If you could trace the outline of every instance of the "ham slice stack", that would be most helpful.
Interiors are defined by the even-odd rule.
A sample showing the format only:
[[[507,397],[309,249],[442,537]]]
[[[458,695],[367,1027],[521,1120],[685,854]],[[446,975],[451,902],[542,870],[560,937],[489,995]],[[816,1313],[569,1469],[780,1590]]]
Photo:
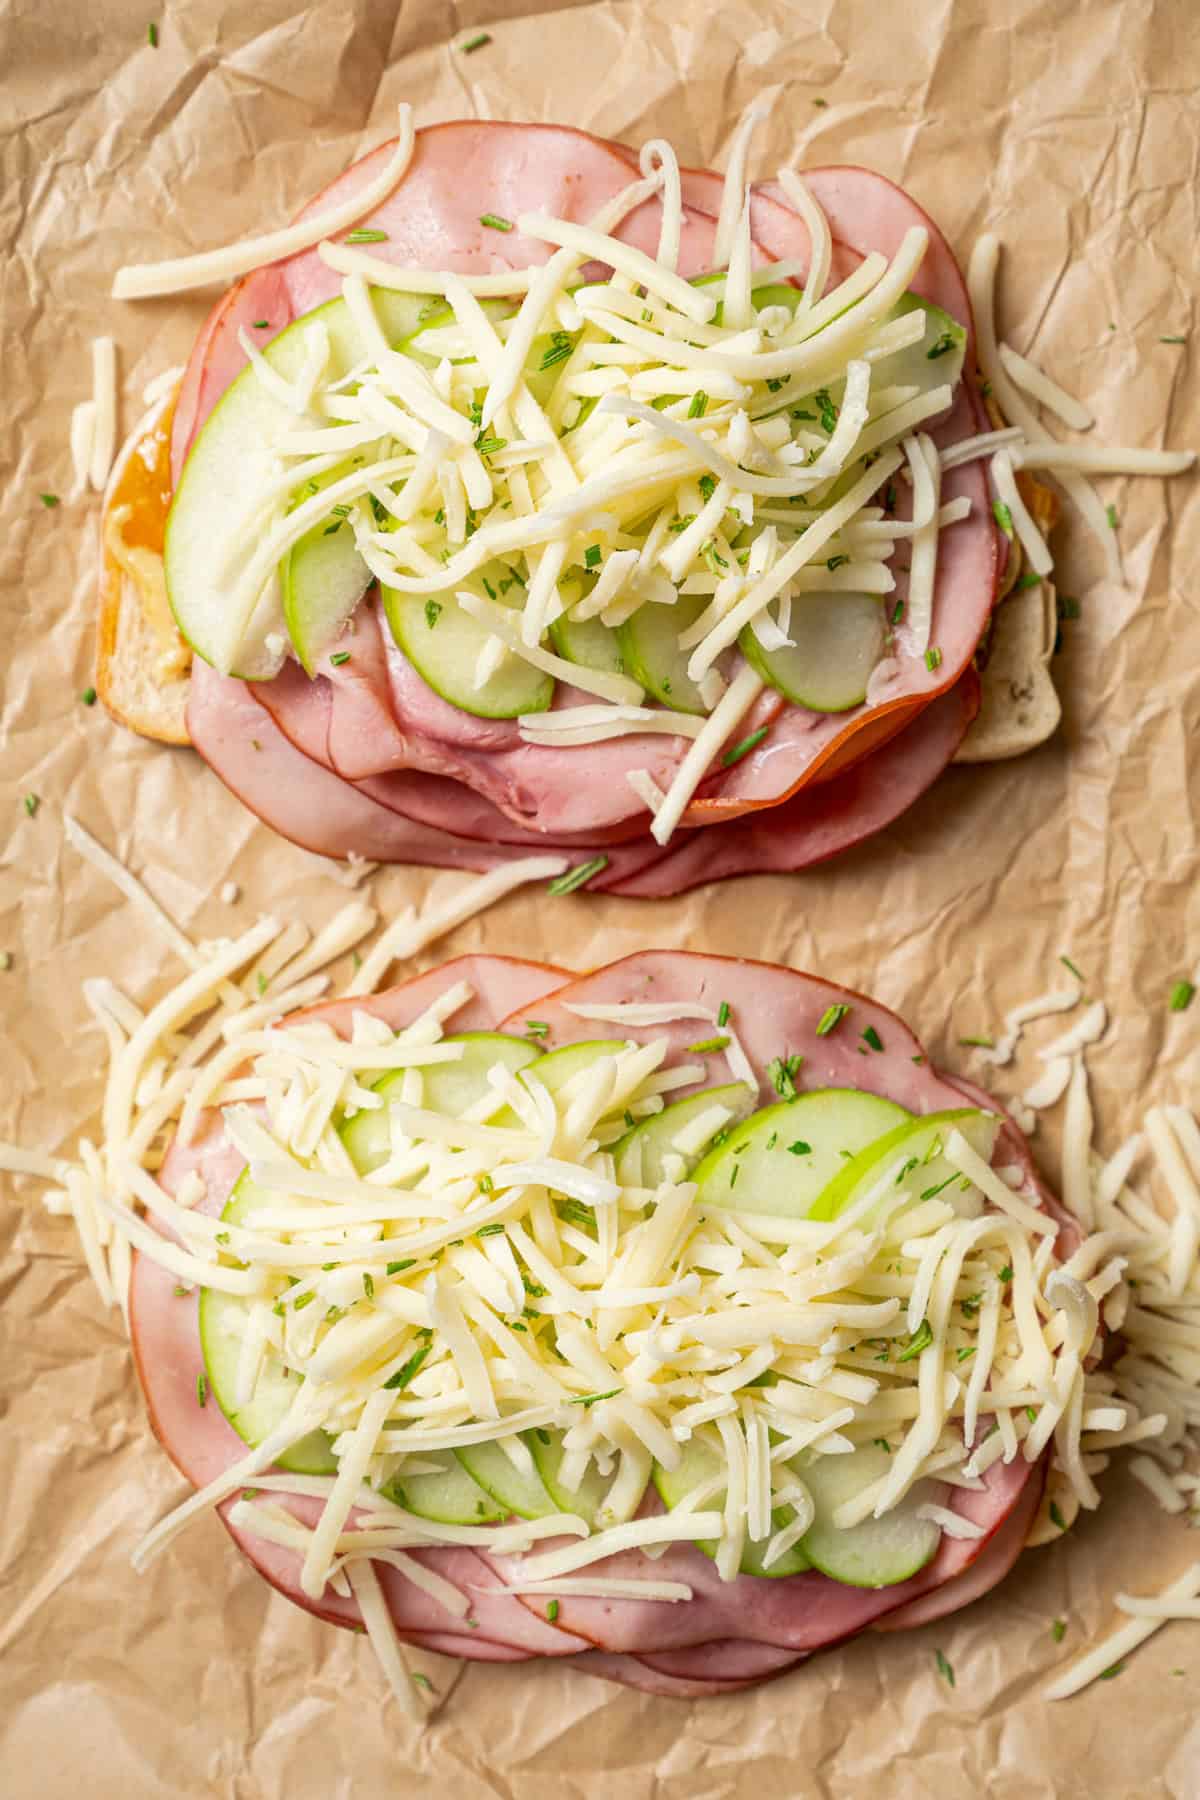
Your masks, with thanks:
[[[313,679],[293,660],[272,680],[246,685],[196,661],[187,722],[192,741],[229,787],[282,835],[326,855],[486,870],[536,850],[561,850],[575,861],[605,856],[591,888],[659,898],[739,872],[797,870],[830,857],[890,824],[930,786],[953,756],[979,706],[974,660],[994,603],[1002,554],[982,467],[974,462],[944,475],[942,500],[970,499],[970,517],[942,535],[934,603],[933,638],[942,653],[936,669],[898,647],[878,692],[848,714],[811,713],[767,689],[743,729],[771,728],[752,751],[706,778],[665,847],[649,836],[650,816],[624,776],[641,768],[666,787],[689,746],[684,737],[630,737],[568,749],[525,743],[516,720],[476,719],[434,694],[396,647],[373,591],[357,609],[350,659],[322,661]],[[409,170],[391,197],[360,225],[387,235],[371,252],[397,264],[474,274],[526,268],[546,260],[547,245],[481,225],[484,213],[511,219],[533,210],[584,222],[630,182],[633,152],[563,127],[462,121],[421,130]],[[199,334],[173,414],[172,465],[176,482],[195,436],[246,360],[238,335],[244,328],[261,344],[340,291],[340,278],[312,250],[246,276],[221,300]],[[972,331],[967,289],[949,246],[917,204],[885,178],[859,168],[808,169],[804,179],[829,220],[834,240],[832,281],[845,277],[870,250],[891,256],[914,223],[929,232],[929,248],[913,287]],[[692,278],[712,269],[721,177],[687,170],[679,273]],[[768,185],[757,196],[751,218],[757,260],[808,262],[809,233],[779,191]],[[942,447],[986,430],[970,341],[955,404],[931,434]],[[377,175],[391,148],[385,145],[353,166],[305,210],[320,213]],[[628,217],[617,234],[652,255],[657,247],[661,207],[653,199]],[[556,706],[587,699],[560,683]]]

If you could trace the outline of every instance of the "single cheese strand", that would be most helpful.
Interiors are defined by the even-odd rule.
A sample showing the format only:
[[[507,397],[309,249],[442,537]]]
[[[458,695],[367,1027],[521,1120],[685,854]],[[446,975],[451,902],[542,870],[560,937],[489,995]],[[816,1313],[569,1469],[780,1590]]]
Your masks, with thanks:
[[[300,1571],[300,1588],[312,1599],[318,1599],[325,1588],[337,1540],[347,1520],[376,1448],[378,1437],[392,1405],[393,1395],[381,1387],[367,1400],[349,1446],[339,1457],[336,1480],[311,1537]]]
[[[1153,1617],[1136,1619],[1116,1631],[1044,1690],[1044,1698],[1051,1700],[1066,1699],[1079,1692],[1156,1633],[1171,1615],[1165,1609],[1175,1602],[1189,1602],[1200,1596],[1200,1562],[1197,1562],[1157,1597],[1164,1611]]]
[[[424,1719],[426,1711],[416,1697],[414,1681],[406,1665],[402,1645],[377,1576],[370,1560],[356,1558],[346,1564],[346,1576],[349,1581],[371,1644],[390,1688],[407,1714],[419,1720]]]
[[[1159,1168],[1175,1206],[1175,1215],[1171,1229],[1171,1247],[1168,1268],[1169,1292],[1175,1296],[1183,1296],[1187,1290],[1200,1246],[1200,1190],[1181,1152],[1166,1115],[1161,1108],[1154,1108],[1146,1115],[1145,1129]]]
[[[402,102],[399,109],[399,132],[393,152],[378,176],[358,189],[338,206],[279,230],[215,250],[153,264],[127,266],[117,272],[111,293],[115,299],[132,300],[183,292],[215,282],[229,282],[267,265],[317,246],[323,240],[377,209],[403,180],[412,158],[415,140],[412,107]]]
[[[1108,447],[1053,444],[1039,442],[1020,445],[1013,454],[1018,467],[1043,468],[1052,471],[1088,471],[1100,474],[1143,474],[1169,476],[1185,472],[1194,466],[1196,451],[1167,452],[1130,447]]]
[[[724,1526],[723,1514],[711,1511],[686,1515],[671,1512],[664,1516],[638,1520],[594,1533],[583,1543],[529,1558],[523,1565],[522,1578],[531,1581],[552,1580],[627,1549],[643,1548],[649,1545],[699,1541],[720,1536]]]
[[[595,260],[608,265],[672,306],[687,318],[706,325],[713,317],[718,303],[713,296],[660,266],[652,257],[607,235],[610,226],[583,225],[553,218],[541,213],[525,213],[518,216],[517,225],[522,234],[576,252],[576,261]]]
[[[743,113],[733,133],[725,176],[713,247],[714,263],[719,268],[727,267],[730,261],[743,194],[746,188],[749,154],[753,138],[760,124],[770,113],[774,94],[759,96]]]
[[[941,466],[937,451],[930,438],[922,432],[915,440],[915,454],[906,439],[905,450],[913,470],[915,491],[919,473],[918,462],[927,477],[930,501],[928,519],[913,533],[908,598],[904,623],[915,652],[922,655],[930,644],[938,553]],[[914,519],[916,515],[916,500],[914,496]]]
[[[112,337],[103,336],[94,340],[92,346],[93,364],[92,431],[89,461],[89,478],[93,489],[102,492],[108,481],[116,445],[117,425],[116,419],[117,397],[116,354]]]
[[[1095,1228],[1095,1217],[1089,1155],[1093,1124],[1086,1070],[1082,1055],[1076,1055],[1068,1087],[1063,1147],[1063,1200],[1066,1207],[1087,1232]]]
[[[992,479],[1000,501],[1007,509],[1013,530],[1033,571],[1043,577],[1048,576],[1054,567],[1053,558],[1045,539],[1023,501],[1015,479],[1011,452],[1002,449],[993,456],[991,462]]]
[[[522,859],[469,881],[456,894],[416,919],[399,918],[381,934],[345,991],[351,997],[372,994],[393,961],[411,959],[432,942],[526,883],[554,878],[567,868],[567,859],[560,856],[538,856]]]
[[[747,186],[743,205],[738,217],[730,249],[723,305],[723,323],[726,328],[737,331],[755,327],[757,316],[752,297],[751,192]]]
[[[949,1135],[944,1153],[947,1160],[981,1190],[997,1209],[1017,1221],[1025,1231],[1047,1236],[1056,1236],[1059,1228],[1054,1220],[1034,1207],[1020,1200],[988,1164],[978,1155],[960,1132],[955,1128]]]
[[[693,742],[675,775],[651,826],[652,835],[658,844],[665,845],[669,840],[718,750],[745,716],[763,689],[764,682],[748,664],[740,670],[710,716],[703,731]]]
[[[320,258],[330,268],[341,275],[359,275],[372,286],[399,292],[446,296],[448,282],[460,280],[472,294],[480,297],[507,298],[528,291],[538,271],[534,269],[503,271],[481,275],[459,275],[446,271],[413,268],[395,264],[345,244],[322,241],[317,247]]]
[[[639,158],[639,166],[643,175],[658,182],[662,191],[662,217],[656,259],[660,266],[673,272],[677,271],[681,244],[682,224],[682,203],[681,180],[677,156],[671,144],[665,139],[654,139],[644,145]]]
[[[831,267],[832,243],[830,228],[825,214],[798,173],[785,167],[778,172],[777,180],[807,229],[810,241],[810,265],[797,313],[802,315],[808,313],[823,296]]]
[[[1082,403],[1066,392],[1037,366],[1019,354],[1006,343],[999,343],[998,353],[1001,364],[1014,383],[1071,429],[1085,431],[1091,429],[1095,422],[1094,417]]]

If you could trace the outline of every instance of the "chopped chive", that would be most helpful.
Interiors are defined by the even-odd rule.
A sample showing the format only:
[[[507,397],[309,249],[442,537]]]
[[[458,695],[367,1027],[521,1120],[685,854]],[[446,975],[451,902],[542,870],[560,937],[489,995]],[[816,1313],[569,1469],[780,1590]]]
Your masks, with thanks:
[[[425,601],[424,612],[426,625],[429,630],[433,630],[436,626],[443,609],[442,604],[432,599]]]
[[[157,23],[150,22],[147,27],[147,40],[150,47],[157,48],[159,43],[159,35]]]
[[[834,403],[827,389],[821,388],[816,392],[815,399],[819,411],[821,428],[825,431],[827,435],[831,435],[836,426],[838,417],[838,409]]]
[[[593,569],[599,565],[602,559],[601,547],[597,544],[593,544],[585,548],[584,559],[586,568]]]
[[[975,1354],[976,1346],[960,1347],[957,1352],[957,1360],[960,1363],[968,1359]]]
[[[926,353],[928,360],[935,360],[952,351],[955,347],[956,340],[954,332],[948,330],[941,335]]]
[[[920,1199],[925,1201],[937,1196],[956,1179],[955,1173],[921,1192]]]
[[[993,501],[992,512],[996,523],[1005,535],[1011,540],[1014,535],[1014,530],[1011,511],[1007,504],[1000,500]]]
[[[391,1276],[403,1271],[415,1265],[416,1258],[409,1258],[398,1261],[390,1262],[386,1265],[386,1275]]]
[[[414,1684],[423,1689],[433,1691],[433,1685],[429,1677],[420,1671],[412,1673],[411,1679]]]
[[[266,994],[268,983],[268,979],[264,972],[260,970],[256,972],[256,982],[257,990],[260,996]]]
[[[544,352],[540,366],[541,370],[544,371],[567,359],[572,353],[573,345],[569,340],[558,344],[554,344]]]
[[[389,233],[373,228],[359,228],[349,233],[344,241],[348,244],[358,244],[377,243],[387,241]]]
[[[1021,573],[1015,585],[1018,591],[1025,591],[1040,586],[1042,581],[1042,577],[1030,571]]]
[[[826,566],[828,570],[832,571],[851,562],[848,554],[842,553],[833,556],[827,559]]]
[[[1160,343],[1171,345],[1183,345],[1188,341],[1184,335],[1168,335],[1159,337]]]
[[[1066,1622],[1063,1619],[1059,1618],[1054,1620],[1052,1627],[1052,1635],[1055,1643],[1061,1643],[1065,1637],[1067,1628]]]
[[[342,666],[350,660],[350,652],[346,651],[340,651],[330,655],[329,661],[332,666]]]
[[[342,523],[341,519],[336,519],[325,527],[322,536],[328,536],[333,535],[340,531]]]
[[[795,1099],[797,1094],[795,1077],[799,1072],[804,1060],[802,1055],[794,1053],[772,1059],[768,1065],[767,1073],[777,1093],[784,1099]]]
[[[811,1154],[811,1145],[807,1142],[803,1140],[798,1140],[787,1146],[788,1153],[794,1155],[802,1155]]]
[[[227,1231],[223,1232],[218,1232],[215,1237],[215,1241],[219,1244],[226,1246],[231,1242],[231,1234]]]
[[[462,54],[470,54],[488,45],[493,41],[491,35],[487,32],[480,32],[467,40],[459,47]]]
[[[1169,1007],[1172,1012],[1181,1012],[1187,1009],[1190,1005],[1195,993],[1195,987],[1193,983],[1184,979],[1176,982],[1172,987],[1169,1000]]]
[[[491,213],[486,213],[479,216],[479,223],[486,228],[492,229],[504,232],[511,232],[514,228],[512,222],[498,215]]]
[[[1109,504],[1105,509],[1107,520],[1110,528],[1114,530],[1118,529],[1119,519],[1115,505]],[[1106,1678],[1102,1676],[1101,1679]]]
[[[757,746],[767,735],[769,727],[764,726],[748,736],[724,754],[722,758],[722,766],[727,767],[733,766]]]
[[[256,1498],[259,1492],[258,1488],[249,1487],[242,1490],[241,1498],[245,1501],[249,1502]]]
[[[557,1620],[560,1608],[558,1598],[553,1598],[548,1601],[546,1608],[546,1617],[548,1622],[553,1623]]]
[[[937,646],[932,646],[925,651],[924,657],[925,665],[930,672],[934,672],[941,664],[943,659],[941,650]]]
[[[482,457],[494,454],[507,446],[508,440],[493,434],[485,436],[481,434],[475,441],[475,448]]]
[[[36,815],[41,803],[40,798],[36,793],[30,792],[25,795],[23,802],[24,808],[28,816],[32,818]]]
[[[1064,954],[1059,957],[1060,961],[1077,980],[1084,982],[1085,978],[1081,971],[1073,961]]]
[[[1003,1284],[1007,1284],[1012,1281],[1014,1272],[1012,1265],[1006,1264],[999,1272],[999,1279]]]
[[[90,686],[83,691],[80,697],[83,704],[88,707],[94,706],[97,699],[97,690]]]
[[[529,1019],[525,1020],[527,1035],[534,1037],[544,1037],[548,1034],[549,1028],[548,1023],[542,1020]]]
[[[960,1304],[960,1309],[966,1318],[972,1320],[977,1316],[982,1300],[981,1293],[976,1293],[963,1300]]]
[[[936,1660],[938,1671],[952,1689],[955,1685],[955,1676],[952,1666],[939,1648],[936,1652]]]
[[[618,1389],[604,1391],[571,1398],[567,1404],[577,1405],[588,1408],[600,1401],[617,1396],[622,1391]]]
[[[964,1047],[974,1047],[992,1049],[996,1048],[994,1041],[991,1037],[984,1035],[963,1037],[958,1040],[959,1044]]]
[[[903,599],[897,601],[893,610],[891,623],[895,624],[899,624],[903,619],[905,608],[905,603]]]
[[[1056,1501],[1052,1500],[1048,1507],[1049,1516],[1053,1524],[1061,1531],[1065,1532],[1069,1528]]]
[[[816,1027],[816,1035],[822,1037],[831,1034],[849,1013],[852,1007],[847,1003],[833,1003],[823,1013]]]
[[[568,870],[548,884],[548,892],[553,896],[559,897],[573,892],[587,884],[593,877],[601,872],[608,866],[609,858],[605,855],[599,855]]]
[[[822,97],[817,96],[813,98],[812,103],[816,108],[824,108],[828,106],[828,100]]]
[[[202,1370],[197,1374],[195,1391],[197,1402],[200,1407],[205,1407],[208,1396],[208,1382],[206,1372]]]
[[[495,1235],[503,1233],[505,1229],[504,1225],[500,1222],[494,1222],[478,1228],[476,1235],[482,1237]]]
[[[362,1283],[365,1295],[368,1300],[373,1300],[375,1295],[375,1287],[372,1275],[368,1272],[364,1272],[362,1278]]]
[[[261,319],[253,322],[252,329],[259,330],[269,329],[269,321],[265,319]]]
[[[176,1284],[173,1289],[175,1297],[187,1297],[192,1290],[187,1286]]]
[[[711,499],[717,485],[715,477],[710,474],[705,474],[699,478],[698,486],[703,498],[707,501]]]
[[[703,1054],[716,1053],[726,1048],[731,1040],[727,1035],[722,1035],[703,1040],[686,1047],[687,1054]]]
[[[490,1196],[494,1191],[494,1184],[491,1176],[485,1172],[479,1176],[477,1184],[481,1192]]]
[[[1079,600],[1071,596],[1059,595],[1056,600],[1056,609],[1057,617],[1060,622],[1081,618],[1082,610]]]
[[[740,1172],[740,1165],[735,1160],[730,1174],[728,1186],[732,1189],[736,1183]]]
[[[316,1299],[316,1294],[310,1291],[304,1294],[293,1303],[293,1311],[297,1312],[304,1309]]]
[[[883,1043],[874,1025],[869,1025],[861,1034],[862,1038],[871,1049],[878,1052],[883,1050]]]
[[[720,1004],[717,1016],[717,1024],[719,1028],[723,1028],[728,1023],[731,1012],[730,1004],[723,1000]]]
[[[40,498],[41,502],[45,508],[50,509],[57,508],[60,504],[60,499],[58,495],[51,493],[41,493]]]
[[[688,408],[687,417],[691,419],[700,418],[704,416],[707,410],[708,402],[708,395],[702,390],[698,390],[693,394]]]
[[[917,1358],[933,1341],[933,1334],[929,1321],[926,1319],[921,1322],[916,1332],[910,1336],[904,1349],[898,1352],[895,1359],[898,1364]]]
[[[1120,1660],[1112,1665],[1111,1665],[1100,1673],[1097,1679],[1107,1681],[1115,1678],[1125,1669],[1126,1665],[1125,1660]]]
[[[407,1387],[432,1349],[432,1340],[430,1336],[410,1357],[383,1385],[388,1390],[400,1390]]]

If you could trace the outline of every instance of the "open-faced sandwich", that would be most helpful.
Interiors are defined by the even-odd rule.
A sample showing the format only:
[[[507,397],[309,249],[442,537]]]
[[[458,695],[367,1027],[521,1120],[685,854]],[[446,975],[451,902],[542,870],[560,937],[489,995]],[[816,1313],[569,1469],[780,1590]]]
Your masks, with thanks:
[[[150,1531],[134,1560],[145,1566],[189,1520],[215,1506],[238,1546],[279,1591],[324,1619],[367,1628],[398,1694],[413,1699],[403,1646],[502,1663],[548,1657],[665,1695],[708,1696],[757,1682],[865,1629],[900,1630],[947,1615],[988,1593],[1029,1544],[1055,1538],[1099,1498],[1094,1479],[1114,1444],[1163,1442],[1156,1480],[1170,1491],[1198,1405],[1172,1334],[1199,1277],[1187,1182],[1195,1123],[1163,1128],[1183,1173],[1178,1231],[1125,1192],[1130,1160],[1093,1180],[1085,1138],[1074,1150],[1076,1214],[1047,1192],[1019,1129],[984,1092],[933,1067],[907,1025],[864,996],[782,967],[699,954],[646,951],[586,975],[491,955],[466,956],[379,994],[366,991],[390,952],[369,955],[344,999],[305,1008],[318,964],[364,927],[360,902],[314,944],[270,919],[194,958],[184,982],[143,1016],[103,981],[89,995],[113,1046],[99,1150],[84,1142],[78,1166],[0,1147],[0,1164],[48,1176],[73,1214],[102,1292],[123,1304],[155,1432],[196,1492]],[[1101,1367],[1107,1328],[1133,1335],[1116,1369]],[[1086,1017],[1063,1051],[1072,1060],[1096,1032]],[[1066,1693],[1105,1667],[1073,1670]]]
[[[1071,402],[1020,358],[1000,362],[989,312],[994,243],[981,247],[979,341],[964,276],[938,228],[902,189],[865,168],[814,168],[756,188],[745,182],[752,115],[737,132],[726,177],[681,168],[664,141],[633,152],[562,127],[470,122],[413,131],[406,112],[400,139],[357,162],[284,231],[231,252],[121,273],[115,292],[130,299],[242,274],[205,323],[177,392],[163,394],[108,486],[100,691],[121,718],[172,742],[188,737],[230,787],[285,836],[330,855],[488,868],[539,847],[565,850],[593,888],[657,896],[738,871],[801,869],[896,819],[956,755],[1008,755],[1044,738],[1059,715],[1046,667],[1054,638],[1047,528],[1057,503],[1026,471],[1052,467],[1113,539],[1083,468],[1176,470],[1190,458],[1084,450],[1048,438],[1014,381],[1060,412]],[[988,707],[973,736],[997,594],[1009,593]]]

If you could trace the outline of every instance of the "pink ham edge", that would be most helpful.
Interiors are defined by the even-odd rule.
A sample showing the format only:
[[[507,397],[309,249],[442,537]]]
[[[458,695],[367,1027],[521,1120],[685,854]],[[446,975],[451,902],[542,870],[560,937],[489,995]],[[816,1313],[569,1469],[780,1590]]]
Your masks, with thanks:
[[[130,1297],[130,1325],[135,1359],[156,1435],[177,1467],[196,1488],[205,1485],[245,1454],[246,1447],[212,1400],[201,1408],[197,1400],[197,1377],[203,1367],[198,1330],[198,1298],[176,1296],[174,1276],[135,1252]],[[421,1559],[472,1595],[478,1630],[468,1632],[387,1564],[376,1565],[396,1626],[407,1641],[444,1652],[486,1660],[523,1660],[532,1655],[571,1655],[587,1646],[533,1616],[500,1588],[499,1578],[473,1550],[453,1549],[417,1553]],[[399,1030],[456,981],[469,980],[477,995],[453,1018],[456,1029],[488,1029],[502,1012],[535,1004],[562,982],[563,972],[547,965],[480,955],[460,958],[385,994],[309,1009],[308,1018],[326,1018],[338,1031],[348,1031],[354,1010],[368,1010]],[[220,1212],[244,1163],[225,1137],[218,1114],[209,1111],[191,1146],[172,1145],[159,1176],[170,1192],[190,1169],[202,1173],[209,1191],[201,1209],[213,1217]],[[296,1553],[256,1538],[229,1521],[232,1499],[217,1509],[232,1538],[270,1583],[296,1603],[333,1623],[360,1624],[357,1606],[329,1590],[314,1604],[299,1589]],[[320,1512],[319,1501],[276,1495],[301,1522],[313,1523]]]

